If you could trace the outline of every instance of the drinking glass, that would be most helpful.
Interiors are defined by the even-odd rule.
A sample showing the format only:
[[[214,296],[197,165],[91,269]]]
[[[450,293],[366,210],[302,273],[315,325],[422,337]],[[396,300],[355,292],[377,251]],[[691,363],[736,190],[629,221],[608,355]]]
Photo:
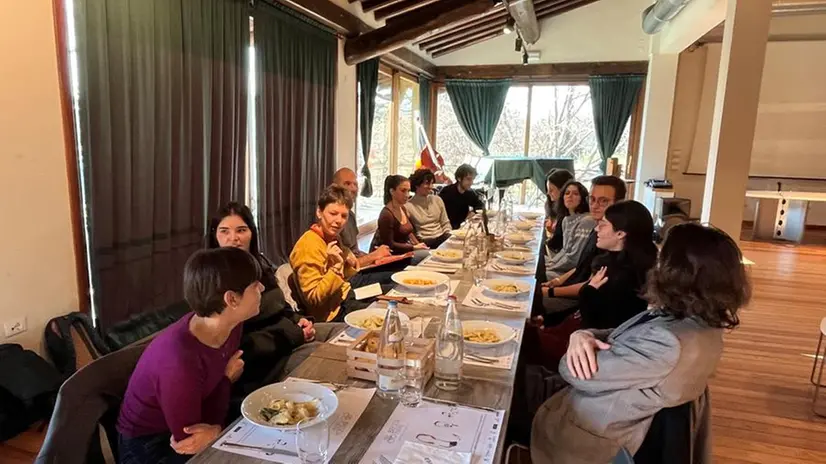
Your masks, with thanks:
[[[485,279],[486,281],[487,275],[486,263],[478,264],[478,262],[472,271],[474,283],[475,286],[480,286]]]
[[[314,419],[307,419],[300,421],[296,426],[296,445],[299,458],[302,464],[321,464],[326,462],[327,458],[329,443],[329,427],[328,420],[323,420],[315,424],[309,425],[308,423]]]
[[[400,398],[402,405],[413,408],[418,407],[421,403],[423,392],[423,380],[424,376],[422,360],[418,354],[408,352],[403,373],[403,384],[400,394]]]

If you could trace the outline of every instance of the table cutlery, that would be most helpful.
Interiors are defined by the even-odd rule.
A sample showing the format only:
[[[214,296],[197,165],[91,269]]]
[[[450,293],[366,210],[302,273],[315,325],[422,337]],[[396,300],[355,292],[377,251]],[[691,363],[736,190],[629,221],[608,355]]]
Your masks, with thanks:
[[[254,450],[263,452],[268,455],[272,455],[277,454],[294,457],[298,457],[298,453],[291,451],[278,448],[270,447],[264,447],[248,445],[237,443],[225,442],[220,445],[223,447],[232,447],[236,448]]]
[[[512,305],[500,302],[486,302],[478,298],[472,298],[471,302],[479,306],[487,307],[500,308],[515,310],[521,309],[521,306]]]
[[[465,353],[465,357],[472,361],[474,361],[486,364],[495,364],[499,362],[498,359],[484,357],[482,356],[476,355],[472,353]]]

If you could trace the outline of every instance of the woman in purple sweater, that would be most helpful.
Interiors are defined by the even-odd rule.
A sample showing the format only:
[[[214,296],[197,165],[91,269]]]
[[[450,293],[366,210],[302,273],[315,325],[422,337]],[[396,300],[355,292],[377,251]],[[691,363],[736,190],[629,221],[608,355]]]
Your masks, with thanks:
[[[261,271],[255,259],[245,251],[234,247],[197,251],[187,262],[184,272],[184,296],[192,312],[167,328],[152,341],[141,357],[130,379],[117,422],[119,437],[119,460],[121,464],[186,462],[188,457],[206,448],[219,434],[229,405],[231,383],[237,380],[243,371],[240,346],[242,322],[258,314],[262,288]]]

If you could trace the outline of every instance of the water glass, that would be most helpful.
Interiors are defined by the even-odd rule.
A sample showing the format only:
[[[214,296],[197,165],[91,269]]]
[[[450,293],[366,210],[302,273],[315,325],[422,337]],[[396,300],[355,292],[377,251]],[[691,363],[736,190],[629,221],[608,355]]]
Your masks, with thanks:
[[[423,381],[424,377],[422,360],[417,353],[408,353],[403,374],[403,385],[400,392],[400,398],[402,405],[413,408],[417,407],[421,404],[423,392]]]
[[[315,424],[309,425],[307,424],[314,419],[305,419],[296,424],[296,445],[299,458],[302,464],[321,464],[327,461],[329,442],[329,425],[327,420],[323,420]]]
[[[472,271],[474,283],[478,288],[481,284],[487,277],[487,268],[486,264],[479,265],[477,264]]]

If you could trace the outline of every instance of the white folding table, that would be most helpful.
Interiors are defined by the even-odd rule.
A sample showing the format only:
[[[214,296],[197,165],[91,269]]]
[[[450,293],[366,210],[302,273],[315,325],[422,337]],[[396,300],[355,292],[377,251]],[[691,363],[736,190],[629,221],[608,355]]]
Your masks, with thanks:
[[[761,191],[751,190],[746,192],[746,197],[757,199],[757,205],[755,209],[754,218],[753,238],[766,239],[785,240],[800,243],[804,235],[809,202],[826,202],[826,192]]]

